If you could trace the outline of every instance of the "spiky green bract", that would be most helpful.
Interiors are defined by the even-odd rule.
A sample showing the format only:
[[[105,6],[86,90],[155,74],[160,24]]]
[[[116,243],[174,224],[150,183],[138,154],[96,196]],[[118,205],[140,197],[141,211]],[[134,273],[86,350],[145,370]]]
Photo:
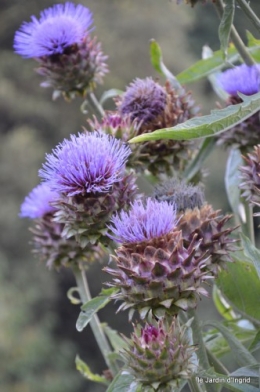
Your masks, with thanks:
[[[188,209],[193,209],[196,207],[201,208],[205,201],[205,197],[203,189],[201,185],[196,185],[188,184],[184,181],[181,181],[175,178],[171,178],[156,186],[153,195],[157,201],[166,201],[174,205],[176,209],[179,213]]]
[[[151,97],[153,96],[147,93],[151,84],[151,79],[148,78],[141,81],[139,80],[129,87],[124,94],[117,99],[117,103],[118,113],[122,116],[129,116],[135,123],[135,136],[154,131],[163,128],[171,127],[183,122],[197,115],[198,109],[195,105],[190,93],[184,92],[180,94],[179,92],[174,90],[169,81],[162,88],[158,83],[153,82],[158,93],[164,91],[162,102],[164,105],[155,104]],[[133,153],[132,162],[135,170],[142,171],[147,168],[154,176],[164,172],[171,176],[173,171],[178,170],[182,171],[188,162],[193,156],[194,152],[197,148],[197,142],[193,140],[186,141],[168,140],[160,140],[146,142],[140,145],[131,145]],[[133,103],[129,98],[129,89],[135,91]],[[156,102],[159,100],[156,94]],[[144,112],[140,109],[145,108]]]
[[[196,236],[195,244],[197,242],[196,255],[199,256],[207,252],[209,257],[206,261],[206,270],[210,271],[213,275],[217,275],[219,269],[225,267],[225,263],[233,260],[230,256],[230,252],[238,250],[237,246],[234,245],[238,240],[229,235],[238,227],[225,227],[226,223],[231,219],[232,215],[222,215],[220,210],[215,211],[210,205],[204,204],[200,208],[196,207],[193,209],[188,209],[179,214],[179,218],[177,229],[182,231],[183,240],[186,247],[190,245],[194,240],[194,236]]]
[[[241,180],[240,187],[243,191],[242,196],[246,198],[251,204],[260,205],[260,144],[255,146],[253,152],[249,153],[244,157],[245,165],[240,168],[241,174]]]
[[[134,331],[129,340],[129,347],[122,355],[125,361],[126,368],[142,386],[142,391],[151,390],[158,392],[174,391],[181,380],[189,378],[196,370],[196,365],[194,359],[194,353],[196,349],[190,343],[185,328],[180,327],[177,319],[174,317],[170,324],[163,320],[153,324],[146,324],[142,329],[139,325],[134,327]]]
[[[66,140],[55,149],[52,154],[47,155],[47,162],[39,173],[49,183],[52,188],[60,193],[59,199],[53,204],[57,210],[55,214],[55,221],[64,224],[63,236],[67,238],[75,236],[84,248],[88,243],[95,244],[100,240],[106,243],[110,241],[106,234],[107,230],[106,225],[113,213],[127,207],[132,202],[136,192],[135,177],[125,172],[125,163],[130,153],[130,149],[125,144],[109,135],[99,132],[91,132],[72,136],[70,140]]]
[[[131,243],[125,243],[116,250],[116,257],[114,257],[116,264],[115,268],[105,268],[105,271],[114,277],[113,282],[107,284],[119,289],[118,293],[113,296],[113,299],[123,301],[118,310],[131,308],[129,316],[131,317],[135,309],[138,310],[143,319],[150,313],[160,318],[166,313],[171,315],[177,314],[180,309],[186,310],[197,306],[197,294],[207,295],[206,291],[202,285],[206,280],[212,278],[204,272],[205,262],[205,255],[196,258],[196,250],[195,239],[188,247],[184,247],[182,235],[180,231],[172,231],[167,234],[146,241]]]

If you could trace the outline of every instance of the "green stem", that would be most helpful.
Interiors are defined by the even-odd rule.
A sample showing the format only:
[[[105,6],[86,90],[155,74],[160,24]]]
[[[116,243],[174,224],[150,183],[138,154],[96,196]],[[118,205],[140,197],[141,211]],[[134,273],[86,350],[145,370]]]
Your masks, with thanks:
[[[110,361],[109,356],[112,352],[99,320],[98,316],[95,314],[92,318],[90,322],[90,326],[94,335],[94,336],[102,354],[107,365],[111,371],[114,376],[117,372],[116,366]],[[73,269],[74,274],[77,284],[79,292],[80,297],[83,304],[87,302],[92,299],[89,288],[86,275],[84,269],[76,268]]]
[[[254,12],[249,5],[246,0],[236,0],[242,10],[246,15],[251,22],[258,31],[259,33],[260,31],[260,20]]]
[[[203,384],[198,384],[195,376],[194,376],[188,381],[190,389],[193,392],[203,392],[205,391],[205,387],[204,389]]]
[[[205,346],[203,339],[201,328],[197,313],[195,310],[192,309],[188,311],[188,314],[189,318],[193,318],[193,320],[191,326],[193,337],[193,343],[198,346],[198,350],[196,351],[199,361],[199,366],[205,370],[208,370],[210,366],[208,360],[207,354]]]
[[[253,58],[248,51],[247,48],[240,37],[234,25],[232,25],[230,35],[233,43],[244,62],[248,65],[254,65],[255,63],[254,59]],[[216,0],[214,3],[218,14],[220,18],[222,17],[224,10],[223,0]]]
[[[253,245],[255,245],[255,237],[254,228],[253,211],[253,207],[247,204],[245,205],[246,217],[246,222],[248,233],[248,235]]]

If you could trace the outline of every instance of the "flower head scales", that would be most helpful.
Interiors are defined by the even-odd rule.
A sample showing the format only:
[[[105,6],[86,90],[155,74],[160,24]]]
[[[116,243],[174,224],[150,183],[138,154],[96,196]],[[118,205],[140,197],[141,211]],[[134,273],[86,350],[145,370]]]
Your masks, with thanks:
[[[52,191],[47,183],[43,183],[35,187],[29,194],[25,199],[21,206],[20,217],[34,219],[41,218],[46,215],[52,213],[57,210],[49,203],[55,201],[58,197],[58,192]]]
[[[14,43],[15,52],[26,58],[48,56],[58,54],[62,54],[66,48],[70,47],[71,45],[80,43],[81,41],[89,30],[93,21],[92,14],[89,9],[81,5],[76,5],[70,2],[66,2],[65,4],[57,4],[41,12],[39,20],[34,16],[31,17],[31,22],[25,22],[15,34]]]
[[[151,240],[151,239],[159,237],[170,232],[177,224],[175,210],[172,204],[165,202],[159,202],[150,198],[148,198],[145,204],[140,200],[138,200],[133,203],[129,212],[122,212],[113,216],[111,220],[112,224],[109,227],[114,234],[109,237],[120,243],[134,243]]]
[[[119,107],[119,112],[123,115],[131,115],[131,120],[135,120],[139,123],[145,123],[153,121],[155,118],[163,112],[166,104],[166,93],[162,87],[151,78],[147,78],[142,80],[138,78],[133,81],[126,90]]]
[[[100,193],[104,193],[108,191],[114,183],[120,181],[122,173],[124,169],[126,161],[131,151],[129,147],[118,140],[101,132],[86,133],[77,135],[71,135],[70,141],[66,139],[54,150],[52,154],[47,154],[47,161],[39,172],[39,176],[48,181],[52,189],[56,191],[70,196]]]
[[[260,91],[260,65],[249,66],[245,64],[240,65],[235,67],[236,68],[229,69],[219,75],[219,83],[226,92],[232,96],[237,96],[238,92],[249,96],[254,94]]]

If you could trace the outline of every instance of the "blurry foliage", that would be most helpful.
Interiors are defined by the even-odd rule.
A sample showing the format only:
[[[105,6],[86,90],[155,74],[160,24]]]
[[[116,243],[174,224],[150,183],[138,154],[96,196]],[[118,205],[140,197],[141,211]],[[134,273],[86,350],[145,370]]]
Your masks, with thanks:
[[[50,152],[54,146],[72,133],[78,133],[86,124],[86,117],[78,111],[81,102],[78,98],[70,104],[61,100],[51,102],[51,90],[40,88],[40,77],[33,71],[35,64],[33,60],[24,60],[13,53],[12,46],[14,33],[25,20],[29,21],[31,14],[39,15],[39,11],[56,3],[49,0],[1,0],[0,5],[0,119],[0,183],[1,191],[0,228],[1,232],[0,291],[1,306],[0,321],[0,392],[58,392],[101,391],[101,387],[86,382],[74,369],[74,360],[76,352],[91,365],[92,371],[101,373],[104,366],[100,355],[88,329],[79,335],[74,329],[79,309],[70,305],[66,297],[66,290],[75,284],[70,273],[63,271],[59,274],[47,271],[30,254],[28,222],[18,218],[20,205],[26,195],[39,181],[37,173],[44,159],[45,152]],[[149,39],[155,38],[162,48],[165,62],[171,71],[176,74],[200,58],[202,45],[209,44],[214,49],[218,48],[218,40],[216,32],[217,18],[210,4],[199,5],[193,9],[183,3],[177,7],[175,0],[82,0],[81,2],[93,11],[96,28],[95,32],[102,44],[104,52],[109,55],[110,74],[105,80],[105,85],[97,90],[98,97],[104,89],[115,88],[123,89],[134,77],[158,76],[152,68],[149,57]],[[208,164],[210,172],[214,169],[213,176],[208,176],[206,189],[208,198],[218,208],[225,206],[223,199],[224,187],[222,183],[225,155],[218,150]],[[206,113],[215,105],[216,97],[211,93],[209,98],[209,85],[205,81],[193,87],[196,100],[202,104],[202,112]],[[114,318],[115,308],[111,305],[101,311],[101,319],[109,319],[113,328],[126,331],[129,326],[126,314],[122,313]],[[99,273],[101,266],[97,265],[89,270],[92,294],[97,295],[106,276]],[[259,0],[252,0],[251,4],[257,11],[260,7]],[[111,100],[106,107],[114,107]]]

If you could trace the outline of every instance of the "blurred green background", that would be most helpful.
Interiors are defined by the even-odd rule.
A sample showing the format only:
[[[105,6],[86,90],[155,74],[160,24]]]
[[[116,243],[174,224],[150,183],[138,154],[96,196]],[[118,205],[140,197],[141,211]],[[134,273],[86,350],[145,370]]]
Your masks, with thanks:
[[[53,102],[51,90],[40,88],[40,78],[34,71],[35,64],[33,60],[25,60],[14,54],[12,48],[14,32],[18,29],[23,21],[29,21],[31,15],[39,16],[39,11],[56,3],[49,0],[1,0],[0,5],[0,140],[0,174],[1,198],[0,221],[1,238],[0,259],[0,392],[98,392],[104,389],[83,379],[75,369],[74,361],[77,352],[89,365],[94,372],[102,372],[105,367],[92,336],[91,331],[87,329],[80,333],[75,331],[75,323],[80,309],[70,303],[66,295],[69,288],[75,284],[70,271],[47,271],[45,266],[32,257],[30,250],[29,222],[18,217],[21,202],[31,189],[39,183],[37,174],[46,153],[70,134],[79,132],[82,126],[86,126],[86,116],[80,112],[80,98],[69,104],[60,99]],[[219,46],[217,34],[218,19],[211,4],[198,5],[193,9],[183,3],[177,7],[175,0],[83,0],[82,3],[93,11],[96,26],[95,33],[102,42],[104,52],[109,55],[109,73],[103,86],[98,88],[96,93],[99,98],[103,90],[114,88],[122,89],[136,77],[142,78],[148,76],[158,77],[152,69],[149,59],[149,39],[154,38],[162,46],[165,63],[175,75],[200,58],[202,45],[207,44],[216,51]],[[225,195],[223,179],[226,154],[218,148],[205,164],[209,174],[206,180],[207,199],[216,207],[228,211],[229,207]],[[204,115],[214,108],[218,99],[211,90],[209,83],[205,81],[187,87],[191,89]],[[101,320],[109,322],[113,328],[129,333],[130,329],[126,312],[114,317],[116,307],[110,305],[100,313]],[[98,271],[102,268],[98,265],[90,268],[88,273],[93,295],[97,295],[106,276]],[[248,25],[243,22],[241,13],[238,9],[236,23],[243,36]],[[203,309],[207,308],[207,318],[213,313],[210,300],[203,300]],[[256,11],[260,11],[259,0],[251,0],[251,4]],[[257,36],[254,30],[250,28],[251,32]],[[113,107],[111,101],[107,107]]]

